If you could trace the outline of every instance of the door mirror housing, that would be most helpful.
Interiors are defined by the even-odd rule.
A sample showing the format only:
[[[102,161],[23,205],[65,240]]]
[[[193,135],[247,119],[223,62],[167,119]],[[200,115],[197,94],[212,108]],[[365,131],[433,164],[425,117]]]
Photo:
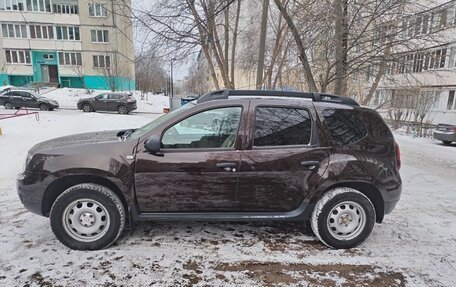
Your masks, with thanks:
[[[159,153],[161,144],[160,138],[154,135],[150,137],[145,141],[144,145],[146,149],[147,150],[151,153],[155,155]]]

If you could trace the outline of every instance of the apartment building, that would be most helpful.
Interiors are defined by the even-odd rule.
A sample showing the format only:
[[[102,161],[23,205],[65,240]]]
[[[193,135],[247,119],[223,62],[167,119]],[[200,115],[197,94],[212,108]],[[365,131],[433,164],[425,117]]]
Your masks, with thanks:
[[[414,117],[416,113],[408,113],[407,110],[414,110],[426,115],[424,122],[436,124],[441,122],[448,123],[456,123],[456,0],[448,1],[421,1],[411,3],[417,11],[411,10],[402,22],[401,37],[412,39],[408,50],[403,48],[395,51],[395,61],[387,66],[386,75],[379,85],[371,105],[377,107],[385,102],[387,107],[406,110],[403,115],[405,121],[414,119],[404,117],[409,114]],[[373,81],[373,73],[368,73],[367,77],[369,81]]]
[[[130,7],[130,1],[100,0],[95,1],[87,0],[0,0],[0,85],[9,85],[22,86],[32,83],[39,83],[78,88],[102,89],[131,90],[135,88],[133,38]]]

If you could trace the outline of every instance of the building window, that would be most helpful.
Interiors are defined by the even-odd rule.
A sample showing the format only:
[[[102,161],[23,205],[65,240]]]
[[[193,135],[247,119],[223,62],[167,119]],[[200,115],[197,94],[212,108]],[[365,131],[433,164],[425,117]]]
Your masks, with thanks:
[[[26,25],[8,24],[2,24],[2,34],[4,38],[27,38],[27,29]]]
[[[109,42],[109,39],[108,30],[91,30],[91,41],[95,43],[105,43]]]
[[[0,10],[22,11],[24,10],[25,6],[25,0],[0,0]]]
[[[59,63],[60,65],[73,66],[81,66],[82,64],[82,58],[81,53],[73,52],[59,52],[58,55],[59,59]]]
[[[89,6],[89,15],[92,17],[106,17],[107,15],[107,10],[104,6],[103,4],[95,3],[93,2],[88,4]]]
[[[53,26],[52,26],[31,25],[30,26],[30,37],[33,39],[54,39],[54,33]]]
[[[110,56],[100,55],[94,55],[93,58],[93,66],[97,68],[111,67],[111,61]]]
[[[31,63],[30,58],[30,51],[24,50],[11,50],[7,49],[6,51],[5,49],[6,62],[10,64],[29,64]]]
[[[451,110],[456,109],[455,102],[455,90],[450,90],[449,93],[447,105],[447,110]]]
[[[51,7],[50,0],[26,0],[26,3],[27,11],[42,12],[51,12]],[[9,0],[5,0],[7,1]]]
[[[456,68],[456,46],[452,47],[451,46],[449,57],[448,68]]]
[[[80,31],[79,27],[73,26],[56,26],[56,31],[57,39],[62,40],[74,40],[79,41],[80,39]]]
[[[78,5],[60,4],[55,4],[54,3],[53,8],[54,13],[67,14],[79,14],[79,10]]]

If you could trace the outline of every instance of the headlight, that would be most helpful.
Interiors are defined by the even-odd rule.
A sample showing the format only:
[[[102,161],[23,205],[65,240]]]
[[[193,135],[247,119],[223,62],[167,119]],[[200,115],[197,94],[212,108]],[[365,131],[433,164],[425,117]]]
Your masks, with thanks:
[[[23,170],[25,171],[27,166],[30,161],[32,157],[32,154],[31,153],[27,153],[26,159],[24,163]]]

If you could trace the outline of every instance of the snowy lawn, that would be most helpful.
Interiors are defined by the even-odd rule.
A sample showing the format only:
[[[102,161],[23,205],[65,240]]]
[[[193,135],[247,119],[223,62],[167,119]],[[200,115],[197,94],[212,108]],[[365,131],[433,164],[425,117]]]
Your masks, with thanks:
[[[303,234],[301,225],[290,223],[223,223],[195,222],[139,223],[132,237],[126,231],[116,244],[105,250],[88,252],[74,251],[63,246],[53,235],[48,219],[26,212],[16,195],[15,176],[22,170],[27,150],[38,142],[58,136],[90,131],[139,127],[159,115],[155,114],[119,115],[115,113],[87,113],[69,110],[59,110],[52,112],[41,112],[39,123],[32,116],[0,121],[5,136],[0,137],[0,286],[110,286],[114,285],[137,286],[221,285],[350,286],[455,286],[456,275],[456,146],[444,146],[430,139],[414,139],[403,136],[396,136],[402,151],[403,195],[395,211],[381,225],[377,224],[369,239],[358,248],[347,250],[330,250],[318,242],[313,236]],[[158,112],[165,102],[150,104]]]

